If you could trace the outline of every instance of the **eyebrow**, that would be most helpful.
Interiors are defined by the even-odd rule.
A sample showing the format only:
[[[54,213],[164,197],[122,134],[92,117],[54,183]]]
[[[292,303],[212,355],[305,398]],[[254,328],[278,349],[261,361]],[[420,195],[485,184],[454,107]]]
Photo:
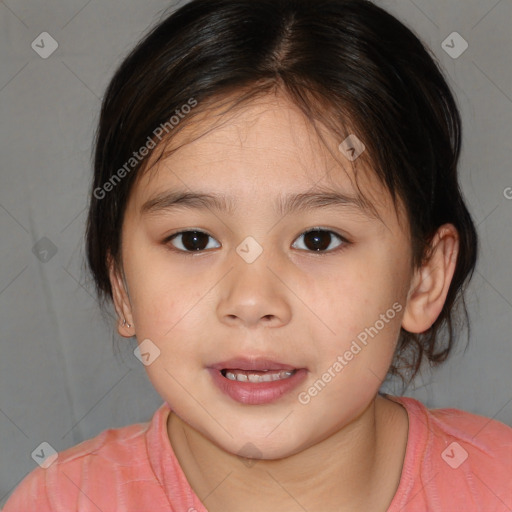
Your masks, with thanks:
[[[206,193],[198,191],[173,190],[161,193],[146,201],[141,208],[141,215],[158,214],[180,209],[195,209],[202,210],[209,209],[229,214],[233,214],[236,208],[236,202],[231,198],[222,194]],[[282,216],[307,210],[325,208],[351,208],[367,216],[371,216],[372,207],[361,198],[357,196],[352,196],[336,191],[324,191],[318,190],[304,193],[290,194],[278,197],[275,207],[276,213]]]

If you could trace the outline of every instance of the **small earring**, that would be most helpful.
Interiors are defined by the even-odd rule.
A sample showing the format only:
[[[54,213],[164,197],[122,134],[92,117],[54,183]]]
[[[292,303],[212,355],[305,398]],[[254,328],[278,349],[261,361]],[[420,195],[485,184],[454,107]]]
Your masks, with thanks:
[[[129,328],[131,328],[131,324],[127,324],[126,319],[123,319],[123,326],[125,326]]]

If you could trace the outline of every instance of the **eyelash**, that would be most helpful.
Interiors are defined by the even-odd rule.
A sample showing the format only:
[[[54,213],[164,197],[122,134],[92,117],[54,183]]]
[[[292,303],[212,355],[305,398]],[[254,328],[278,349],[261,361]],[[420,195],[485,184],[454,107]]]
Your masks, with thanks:
[[[338,233],[328,229],[318,228],[314,228],[301,233],[298,238],[311,233],[329,233],[339,239],[341,243],[333,249],[327,250],[316,250],[300,249],[298,250],[315,254],[328,254],[337,253],[345,249],[351,242]],[[205,249],[193,251],[180,249],[177,248],[171,243],[173,239],[182,235],[190,233],[196,233],[208,236],[208,237],[214,239],[207,233],[200,230],[193,229],[191,230],[186,230],[175,233],[165,238],[162,244],[169,246],[169,249],[178,253],[188,255],[201,254],[212,249]]]

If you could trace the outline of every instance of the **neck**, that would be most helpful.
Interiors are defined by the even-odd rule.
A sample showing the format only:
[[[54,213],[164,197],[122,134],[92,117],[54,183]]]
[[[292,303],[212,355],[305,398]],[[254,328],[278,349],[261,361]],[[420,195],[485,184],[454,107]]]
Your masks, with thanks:
[[[168,423],[168,431],[175,454],[192,488],[210,512],[279,510],[283,512],[305,510],[313,512],[334,510],[338,512],[373,507],[372,510],[386,509],[398,486],[405,448],[405,442],[398,451],[395,442],[399,415],[403,423],[405,411],[399,405],[377,396],[360,415],[349,424],[334,432],[322,441],[285,458],[274,460],[258,460],[244,459],[223,450],[171,413]],[[390,471],[390,465],[394,465],[394,471]]]

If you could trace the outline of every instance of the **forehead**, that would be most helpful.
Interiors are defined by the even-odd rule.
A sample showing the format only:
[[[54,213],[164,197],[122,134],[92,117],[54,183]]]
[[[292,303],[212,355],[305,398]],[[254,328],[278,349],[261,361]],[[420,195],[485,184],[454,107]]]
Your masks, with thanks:
[[[198,186],[219,195],[229,189],[235,196],[263,190],[268,194],[277,195],[286,192],[299,194],[319,189],[358,198],[362,206],[366,201],[370,211],[377,203],[386,203],[386,191],[362,158],[352,163],[338,147],[346,136],[333,133],[320,123],[315,124],[295,105],[283,95],[268,95],[230,109],[225,106],[212,107],[199,112],[196,117],[163,146],[150,157],[145,171],[139,178],[132,193],[139,209],[152,197],[173,188],[197,190]]]

